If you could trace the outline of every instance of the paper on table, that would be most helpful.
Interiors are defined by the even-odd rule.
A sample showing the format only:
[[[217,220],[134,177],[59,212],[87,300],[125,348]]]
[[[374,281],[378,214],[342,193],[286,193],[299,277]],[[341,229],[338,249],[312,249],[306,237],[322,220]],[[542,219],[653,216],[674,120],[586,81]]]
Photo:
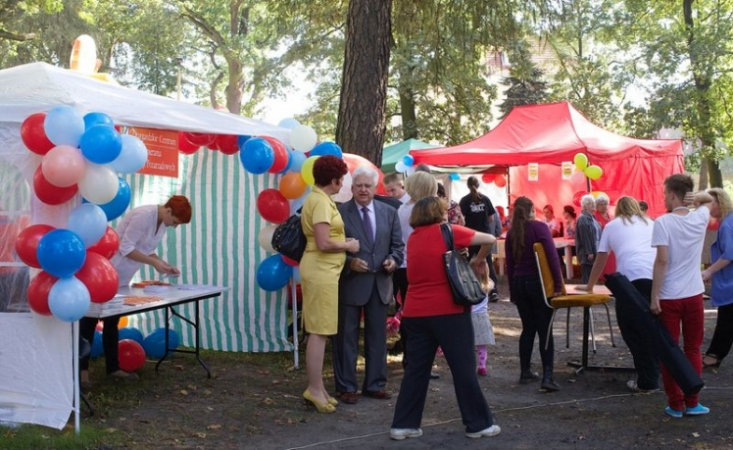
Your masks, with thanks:
[[[202,290],[216,288],[216,286],[210,285],[194,285],[183,284],[175,286],[180,290],[187,290],[191,291],[198,290]]]
[[[143,287],[143,292],[146,293],[159,293],[167,291],[169,288],[169,286],[151,285]]]

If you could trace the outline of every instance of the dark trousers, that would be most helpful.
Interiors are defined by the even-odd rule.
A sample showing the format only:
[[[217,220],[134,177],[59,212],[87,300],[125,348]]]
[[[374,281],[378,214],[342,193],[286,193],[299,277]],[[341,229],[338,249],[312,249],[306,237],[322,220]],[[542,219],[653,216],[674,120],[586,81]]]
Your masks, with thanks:
[[[362,391],[376,392],[385,388],[387,377],[387,367],[386,322],[388,305],[383,304],[375,283],[372,294],[366,305],[362,306],[339,304],[339,310],[338,333],[332,337],[333,361],[335,383],[337,392],[354,392],[358,391],[356,369],[359,350],[359,336],[362,311],[364,312],[364,340],[365,374],[362,386]]]
[[[593,264],[581,264],[581,284],[587,284],[592,270]]]
[[[510,288],[511,301],[516,305],[522,324],[522,329],[519,341],[520,371],[524,372],[530,370],[531,360],[535,336],[539,336],[539,350],[544,371],[551,371],[554,364],[554,342],[552,333],[549,334],[549,343],[547,338],[553,312],[552,308],[548,307],[545,301],[539,276],[533,275],[531,276],[517,276],[513,277]]]
[[[118,351],[119,332],[118,328],[119,322],[119,317],[103,318],[103,333],[102,331],[104,352],[106,363],[106,371],[108,375],[119,370]],[[91,344],[94,338],[94,334],[98,319],[85,317],[80,320],[80,336]],[[80,360],[80,370],[88,370],[90,356],[88,355]]]
[[[489,275],[490,279],[494,282],[494,289],[490,293],[490,294],[494,293],[498,294],[498,290],[497,288],[498,284],[498,280],[495,267],[493,263],[492,253],[490,253],[486,258],[487,263],[489,267]],[[469,249],[469,259],[476,255],[480,249],[480,246],[470,246]]]
[[[633,300],[623,296],[615,295],[615,306],[618,325],[622,336],[631,353],[638,376],[637,384],[640,389],[649,390],[658,389],[660,372],[658,358],[654,348],[654,340],[651,336],[651,332],[645,324],[649,321],[646,317],[639,317],[638,306],[633,304]],[[647,302],[645,312],[649,315],[649,303],[651,295],[652,279],[637,279],[631,283]]]
[[[396,297],[399,292],[402,304],[402,308],[404,308],[408,288],[407,269],[405,268],[399,268],[394,273],[393,277],[394,293]],[[407,331],[401,322],[399,327],[400,337],[399,341],[394,346],[402,349],[403,357],[402,361],[403,367],[406,367],[407,361],[407,350],[406,346],[407,338]]]
[[[407,346],[410,352],[410,364],[406,367],[396,405],[392,424],[392,428],[420,428],[430,380],[430,374],[437,348],[441,347],[452,374],[456,397],[466,432],[478,432],[493,425],[493,419],[477,377],[473,330],[470,313],[423,317],[411,317],[403,318],[402,323],[408,331],[408,339]]]
[[[712,339],[706,353],[720,360],[724,359],[729,353],[733,344],[733,304],[720,306],[718,308],[716,324]]]

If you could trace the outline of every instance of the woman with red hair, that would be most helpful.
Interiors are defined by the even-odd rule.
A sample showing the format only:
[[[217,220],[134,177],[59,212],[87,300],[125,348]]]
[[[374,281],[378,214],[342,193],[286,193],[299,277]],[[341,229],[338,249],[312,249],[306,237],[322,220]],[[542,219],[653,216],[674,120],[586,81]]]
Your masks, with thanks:
[[[330,197],[340,191],[344,177],[348,171],[347,166],[341,159],[330,155],[318,157],[314,164],[313,171],[315,183],[302,208],[301,224],[308,243],[300,263],[303,298],[303,315],[306,329],[309,333],[306,352],[306,366],[308,385],[302,396],[313,404],[319,413],[334,413],[338,401],[327,394],[323,380],[323,366],[326,341],[328,337],[337,333],[338,319],[338,281],[346,259],[346,251],[354,253],[359,252],[359,242],[354,239],[347,239],[345,235],[344,223],[335,203]]]

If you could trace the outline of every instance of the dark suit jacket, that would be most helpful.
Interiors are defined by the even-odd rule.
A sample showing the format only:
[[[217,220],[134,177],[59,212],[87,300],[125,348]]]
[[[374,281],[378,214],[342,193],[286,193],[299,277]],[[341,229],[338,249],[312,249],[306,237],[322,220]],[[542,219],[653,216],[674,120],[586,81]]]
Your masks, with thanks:
[[[392,275],[383,270],[382,264],[387,257],[391,257],[399,268],[404,258],[404,244],[397,211],[392,207],[377,201],[372,202],[375,212],[376,238],[372,244],[366,236],[359,205],[353,199],[337,207],[345,224],[346,238],[356,238],[360,244],[360,251],[356,254],[347,253],[347,259],[340,278],[339,301],[345,305],[362,306],[367,303],[372,293],[372,288],[376,285],[381,299],[384,304],[388,304],[392,301],[393,291]],[[353,272],[350,268],[352,258],[359,258],[365,260],[374,272],[364,273]]]

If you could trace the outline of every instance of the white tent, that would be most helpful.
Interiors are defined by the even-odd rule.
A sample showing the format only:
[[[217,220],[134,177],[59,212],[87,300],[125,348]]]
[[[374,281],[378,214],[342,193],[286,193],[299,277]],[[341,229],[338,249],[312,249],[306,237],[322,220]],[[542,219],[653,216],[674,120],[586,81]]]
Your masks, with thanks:
[[[203,149],[189,157],[182,156],[180,178],[163,180],[138,174],[126,177],[133,191],[132,207],[161,201],[174,192],[188,195],[194,205],[194,218],[191,225],[171,233],[163,245],[162,253],[183,267],[182,281],[232,286],[232,293],[220,303],[203,304],[203,321],[210,320],[202,329],[202,347],[227,350],[264,351],[288,350],[285,300],[280,293],[263,293],[252,280],[255,264],[266,256],[257,244],[256,234],[261,225],[254,199],[260,190],[274,186],[275,176],[250,176],[240,168],[238,158]],[[270,135],[288,143],[289,131],[266,123],[98,81],[81,74],[41,63],[35,63],[0,71],[0,187],[17,186],[0,190],[0,208],[6,215],[30,213],[31,223],[45,223],[58,227],[64,227],[70,210],[78,203],[77,199],[58,206],[47,206],[30,193],[33,174],[42,158],[26,150],[20,138],[20,125],[30,114],[47,111],[58,105],[70,105],[83,114],[94,111],[108,114],[117,125],[238,135]],[[30,313],[0,313],[0,422],[33,423],[62,429],[75,407],[73,396],[74,357],[71,325]],[[160,314],[137,318],[137,324],[148,332],[162,323]],[[180,330],[184,344],[192,345],[186,329],[172,324]],[[205,249],[201,254],[191,251],[194,246]],[[21,180],[14,186],[10,180]]]

